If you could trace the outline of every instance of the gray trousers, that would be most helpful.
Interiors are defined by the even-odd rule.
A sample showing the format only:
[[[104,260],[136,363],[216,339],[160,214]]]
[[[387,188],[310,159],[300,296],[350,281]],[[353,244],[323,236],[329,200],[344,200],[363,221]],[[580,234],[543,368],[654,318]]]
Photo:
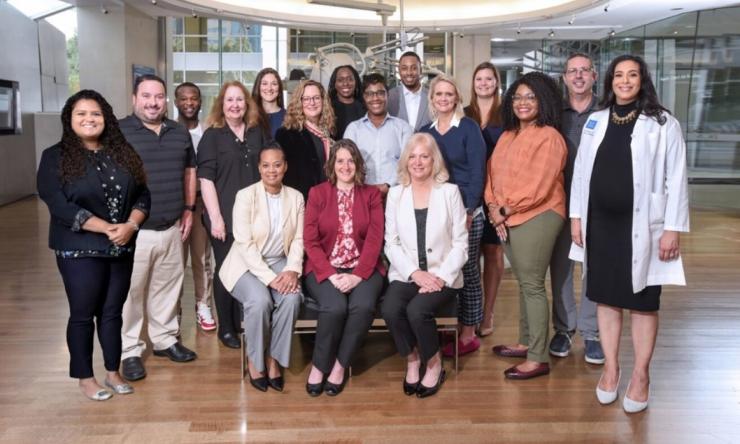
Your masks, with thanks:
[[[244,325],[247,342],[246,346],[248,358],[259,372],[265,372],[265,351],[268,347],[268,338],[270,355],[275,360],[284,368],[289,367],[289,362],[293,329],[299,312],[303,297],[301,292],[289,294],[282,294],[264,284],[247,270],[239,279],[231,294],[236,299],[242,303],[244,311]],[[284,258],[270,267],[274,272],[279,273],[286,266],[286,259]]]
[[[584,339],[592,340],[598,338],[598,328],[596,310],[597,305],[586,297],[586,277],[583,278],[581,295],[580,312],[577,311],[573,281],[574,262],[568,258],[571,242],[570,222],[566,222],[555,243],[550,263],[550,272],[553,302],[552,307],[553,326],[556,332],[571,333],[578,329]]]

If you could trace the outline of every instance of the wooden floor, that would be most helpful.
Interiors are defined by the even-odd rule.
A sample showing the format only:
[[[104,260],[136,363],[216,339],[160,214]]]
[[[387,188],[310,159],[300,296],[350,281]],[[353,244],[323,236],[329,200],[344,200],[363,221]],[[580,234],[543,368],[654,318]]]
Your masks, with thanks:
[[[492,344],[516,340],[518,312],[516,284],[510,273],[506,275],[496,307],[496,332],[484,340],[481,350],[462,359],[459,375],[452,373],[438,396],[423,400],[405,397],[400,389],[404,366],[386,333],[370,336],[355,364],[353,378],[339,398],[311,398],[303,391],[312,346],[304,340],[295,340],[292,368],[286,373],[286,392],[259,393],[239,378],[239,352],[219,346],[215,336],[194,329],[192,282],[186,284],[182,341],[200,354],[197,361],[181,365],[151,355],[146,359],[147,379],[135,383],[136,394],[98,403],[86,400],[78,391],[76,381],[69,379],[65,329],[69,309],[51,251],[46,248],[47,212],[37,199],[31,198],[0,209],[0,443],[98,443],[305,442],[455,442],[583,442],[740,443],[740,215],[695,211],[692,215],[692,234],[682,239],[689,287],[664,288],[658,344],[652,367],[652,397],[646,413],[625,415],[619,403],[600,407],[593,393],[601,368],[584,363],[582,342],[579,338],[570,357],[555,360],[551,376],[518,382],[505,380],[502,371],[516,361],[494,357],[490,351]],[[631,342],[625,333],[622,351],[624,376],[631,370]],[[103,375],[101,352],[96,348],[96,373]],[[626,376],[619,387],[622,394],[628,382]]]

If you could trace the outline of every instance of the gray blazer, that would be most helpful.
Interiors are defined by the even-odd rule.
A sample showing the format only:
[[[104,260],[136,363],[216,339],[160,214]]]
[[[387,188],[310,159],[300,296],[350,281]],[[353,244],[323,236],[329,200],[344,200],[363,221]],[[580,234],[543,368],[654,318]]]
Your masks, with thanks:
[[[400,84],[389,91],[388,104],[388,110],[391,115],[402,119],[408,122],[408,116],[405,103],[403,96],[403,88]],[[417,115],[417,121],[412,126],[414,127],[414,131],[419,131],[420,128],[432,122],[429,110],[428,95],[428,87],[422,86],[420,102],[420,109]]]

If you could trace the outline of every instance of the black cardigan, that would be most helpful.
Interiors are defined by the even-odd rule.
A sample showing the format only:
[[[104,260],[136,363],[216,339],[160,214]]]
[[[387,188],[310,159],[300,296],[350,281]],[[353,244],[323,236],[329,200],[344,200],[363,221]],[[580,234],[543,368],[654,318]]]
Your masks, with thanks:
[[[88,164],[84,175],[69,182],[64,182],[60,177],[61,143],[47,149],[43,152],[37,176],[37,184],[39,195],[48,207],[51,217],[49,231],[49,245],[51,249],[64,251],[89,250],[104,251],[113,245],[105,234],[86,231],[82,229],[78,231],[73,230],[76,215],[83,209],[102,219],[110,222],[110,217],[100,181],[91,163]],[[124,198],[122,222],[125,222],[133,209],[139,209],[148,216],[150,207],[150,192],[145,184],[137,184],[132,176],[121,168],[122,186],[121,194]],[[136,235],[133,235],[128,245],[135,243]]]
[[[319,147],[308,129],[296,130],[282,127],[277,131],[275,139],[285,151],[288,168],[283,180],[284,184],[300,191],[307,201],[309,188],[325,181],[324,166],[326,161],[323,146]]]

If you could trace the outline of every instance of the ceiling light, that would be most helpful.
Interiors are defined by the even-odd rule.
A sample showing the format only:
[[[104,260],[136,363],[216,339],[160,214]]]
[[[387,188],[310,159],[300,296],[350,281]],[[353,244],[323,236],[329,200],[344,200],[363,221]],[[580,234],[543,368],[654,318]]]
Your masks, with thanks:
[[[571,20],[568,21],[569,26],[570,25],[573,25],[576,19],[576,17],[574,14],[571,19]]]
[[[615,36],[616,32],[612,29],[609,33],[610,38],[611,37]]]
[[[609,8],[610,5],[607,3],[604,8],[604,10],[603,8],[604,12],[608,12]]]
[[[157,0],[151,0],[152,5],[156,5],[157,4]]]
[[[554,29],[553,31],[552,28],[548,34],[549,37],[554,37],[555,35]]]
[[[374,3],[352,0],[307,0],[308,4],[313,4],[354,9],[373,11],[382,15],[392,15],[396,10],[396,6],[383,3],[382,2]]]

